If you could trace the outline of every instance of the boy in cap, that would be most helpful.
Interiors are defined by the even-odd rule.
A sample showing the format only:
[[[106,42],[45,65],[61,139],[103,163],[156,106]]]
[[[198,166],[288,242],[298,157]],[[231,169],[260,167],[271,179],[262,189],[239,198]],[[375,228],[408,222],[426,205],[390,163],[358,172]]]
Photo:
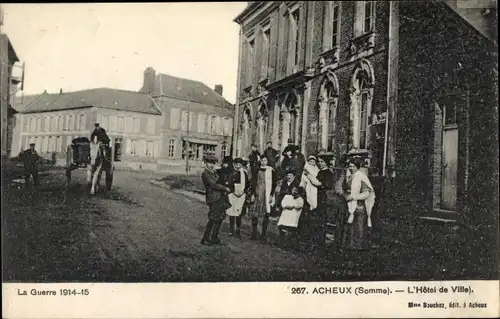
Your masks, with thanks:
[[[23,162],[25,171],[25,179],[27,184],[32,175],[35,186],[39,186],[38,173],[38,168],[37,166],[40,162],[40,157],[35,149],[35,143],[29,143],[29,149],[22,151],[19,157]]]
[[[215,165],[217,161],[216,157],[212,155],[207,155],[204,160],[206,167],[202,175],[202,179],[206,192],[206,202],[209,208],[208,216],[208,220],[201,243],[205,245],[220,244],[220,241],[218,237],[221,224],[225,216],[225,211],[231,206],[224,200],[225,196],[231,192],[230,188],[220,184],[218,184],[219,177],[215,169]]]

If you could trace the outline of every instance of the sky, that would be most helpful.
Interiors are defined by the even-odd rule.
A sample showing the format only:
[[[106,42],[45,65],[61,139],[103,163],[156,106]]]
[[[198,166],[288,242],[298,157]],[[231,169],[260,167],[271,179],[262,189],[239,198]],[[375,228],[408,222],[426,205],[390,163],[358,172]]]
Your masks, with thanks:
[[[233,20],[246,6],[246,2],[228,3],[151,3],[147,4],[129,3],[105,4],[4,4],[4,25],[1,30],[8,35],[20,60],[26,63],[24,95],[37,94],[44,92],[55,93],[61,89],[65,92],[102,87],[136,91],[141,88],[144,70],[151,65],[157,72],[200,81],[212,88],[221,83],[224,89],[223,95],[231,103],[235,103],[238,59],[239,27]]]

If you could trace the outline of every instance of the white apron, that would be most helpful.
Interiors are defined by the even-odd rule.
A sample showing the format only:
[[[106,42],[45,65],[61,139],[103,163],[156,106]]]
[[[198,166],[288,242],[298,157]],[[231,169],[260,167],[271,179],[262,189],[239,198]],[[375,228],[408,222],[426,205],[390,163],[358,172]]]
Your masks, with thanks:
[[[240,179],[241,183],[235,184],[234,187],[234,193],[230,193],[228,196],[229,201],[232,206],[225,211],[228,216],[240,216],[242,212],[243,207],[246,198],[246,194],[244,194],[240,197],[236,196],[235,193],[239,195],[243,193],[246,187],[245,180],[245,172],[243,168],[239,170],[240,174]]]
[[[293,195],[285,195],[282,201],[282,206],[283,208],[282,213],[278,222],[278,226],[284,226],[297,228],[301,214],[302,209],[304,204],[304,200],[300,197],[294,199]]]

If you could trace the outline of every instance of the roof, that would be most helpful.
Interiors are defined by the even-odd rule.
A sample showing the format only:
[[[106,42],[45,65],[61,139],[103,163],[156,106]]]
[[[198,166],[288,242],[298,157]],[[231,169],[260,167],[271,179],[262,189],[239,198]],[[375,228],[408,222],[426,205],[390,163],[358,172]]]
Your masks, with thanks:
[[[155,87],[152,96],[154,97],[163,96],[183,100],[188,100],[188,94],[190,101],[206,105],[219,106],[229,108],[233,108],[233,104],[229,102],[222,96],[202,82],[189,79],[182,78],[160,73],[155,76]],[[146,92],[144,85],[140,90],[140,92]]]
[[[155,114],[161,115],[160,111],[155,105],[154,101],[146,94],[137,92],[113,89],[109,88],[97,88],[93,89],[72,92],[52,94],[44,93],[40,95],[24,97],[24,103],[19,105],[17,108],[21,113],[31,113],[73,109],[77,108],[94,107],[98,107],[126,111]]]
[[[256,8],[262,4],[263,4],[263,1],[249,1],[248,3],[247,1],[247,6],[237,17],[233,19],[234,22],[239,23],[249,14],[255,10]]]
[[[2,38],[2,42],[5,41],[8,43],[8,53],[9,61],[13,63],[18,62],[19,62],[19,59],[17,53],[16,53],[12,44],[8,36],[7,35],[2,33],[0,36]]]

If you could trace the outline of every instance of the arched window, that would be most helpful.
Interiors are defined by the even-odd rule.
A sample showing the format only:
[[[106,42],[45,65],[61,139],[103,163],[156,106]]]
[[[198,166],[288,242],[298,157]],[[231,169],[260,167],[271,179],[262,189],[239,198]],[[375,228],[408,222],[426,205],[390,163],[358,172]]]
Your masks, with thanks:
[[[373,95],[374,79],[373,69],[367,60],[362,60],[354,72],[351,82],[351,93],[350,97],[351,103],[351,110],[350,115],[352,126],[351,128],[352,148],[357,149],[369,149],[370,145],[369,134],[370,130],[369,121],[371,114],[371,108]]]
[[[262,101],[259,107],[258,122],[257,120],[259,139],[259,147],[261,151],[265,149],[267,130],[268,116],[266,104]]]
[[[280,138],[281,144],[281,148],[288,144],[288,139],[292,139],[295,145],[299,145],[300,140],[299,127],[300,123],[299,102],[298,97],[292,93],[287,96],[283,105],[282,105],[280,117],[280,130],[281,134]]]

